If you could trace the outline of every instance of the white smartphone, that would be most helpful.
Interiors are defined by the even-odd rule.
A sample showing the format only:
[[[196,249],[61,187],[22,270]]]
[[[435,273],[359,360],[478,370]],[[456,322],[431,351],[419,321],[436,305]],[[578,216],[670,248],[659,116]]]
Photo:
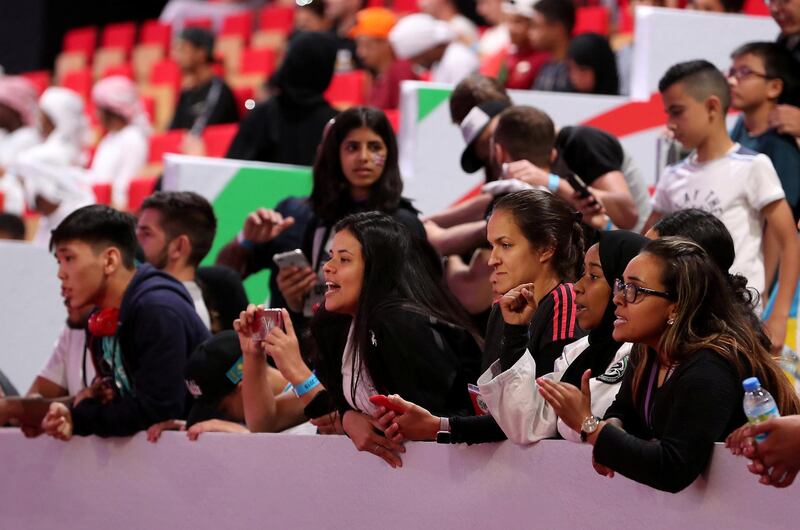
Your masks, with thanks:
[[[281,269],[288,267],[295,266],[299,268],[310,268],[310,264],[300,248],[289,251],[273,255],[273,262]]]

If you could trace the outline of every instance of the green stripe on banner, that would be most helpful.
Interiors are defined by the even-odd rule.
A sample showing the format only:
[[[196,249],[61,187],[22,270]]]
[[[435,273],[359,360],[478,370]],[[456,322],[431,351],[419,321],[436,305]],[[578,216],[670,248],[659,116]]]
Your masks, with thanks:
[[[309,196],[312,187],[311,168],[242,168],[236,172],[230,181],[212,203],[218,222],[217,232],[211,251],[201,265],[213,265],[221,248],[235,237],[241,229],[247,214],[259,208],[273,208],[282,200],[290,196]],[[247,278],[244,283],[249,300],[254,303],[262,303],[269,295],[269,271],[262,271]]]
[[[417,122],[421,121],[440,105],[449,98],[452,91],[450,89],[432,88],[420,88],[418,91],[418,115]]]

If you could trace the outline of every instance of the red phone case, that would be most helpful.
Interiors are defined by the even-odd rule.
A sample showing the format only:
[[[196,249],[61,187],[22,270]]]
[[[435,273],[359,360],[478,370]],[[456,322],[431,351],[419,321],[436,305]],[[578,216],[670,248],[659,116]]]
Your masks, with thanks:
[[[251,327],[251,338],[254,340],[265,340],[273,328],[278,327],[284,330],[283,316],[280,309],[258,309],[254,317]]]
[[[389,410],[399,414],[402,414],[404,411],[392,403],[387,396],[383,395],[374,395],[369,397],[370,402],[377,406],[381,406]]]

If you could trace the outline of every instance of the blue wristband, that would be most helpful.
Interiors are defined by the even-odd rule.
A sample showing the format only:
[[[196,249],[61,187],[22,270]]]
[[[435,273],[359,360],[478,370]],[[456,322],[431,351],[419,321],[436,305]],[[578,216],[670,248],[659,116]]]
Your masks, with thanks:
[[[241,232],[237,235],[236,239],[237,243],[242,247],[246,249],[250,250],[254,248],[256,244],[253,242],[247,239],[245,239],[242,232]]]
[[[548,177],[548,181],[547,186],[548,190],[554,193],[558,190],[560,180],[560,176],[550,173]]]
[[[302,383],[295,387],[294,387],[293,391],[297,397],[301,397],[319,385],[321,384],[317,377],[313,372],[310,377]]]

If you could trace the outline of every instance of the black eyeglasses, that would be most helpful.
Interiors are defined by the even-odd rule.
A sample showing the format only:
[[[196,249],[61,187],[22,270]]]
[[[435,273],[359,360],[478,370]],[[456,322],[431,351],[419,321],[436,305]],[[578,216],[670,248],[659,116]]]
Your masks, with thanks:
[[[759,77],[765,79],[770,79],[770,76],[763,73],[756,72],[751,69],[747,66],[741,66],[737,67],[732,67],[728,69],[727,76],[729,78],[735,78],[738,82],[751,76]]]
[[[655,290],[646,288],[633,284],[625,284],[621,279],[616,279],[614,286],[614,297],[621,294],[626,303],[634,304],[643,298],[639,294],[655,296],[671,300],[674,297],[668,292]]]

